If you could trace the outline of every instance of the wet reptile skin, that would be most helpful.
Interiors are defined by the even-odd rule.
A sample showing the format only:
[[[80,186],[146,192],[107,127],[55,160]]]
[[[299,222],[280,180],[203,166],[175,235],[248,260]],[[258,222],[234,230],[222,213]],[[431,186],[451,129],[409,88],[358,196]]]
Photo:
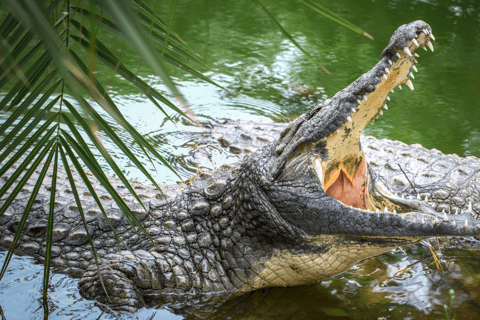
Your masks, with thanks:
[[[89,230],[98,253],[105,263],[101,268],[103,279],[113,304],[120,305],[121,309],[133,311],[144,305],[144,297],[154,298],[162,295],[202,293],[237,294],[264,287],[304,284],[337,274],[349,268],[358,260],[387,251],[405,243],[401,240],[393,239],[382,241],[321,235],[310,239],[281,239],[286,227],[292,232],[303,233],[268,215],[251,209],[259,206],[254,202],[263,200],[261,194],[255,195],[255,186],[242,183],[232,191],[231,169],[226,167],[211,174],[203,173],[186,186],[162,186],[166,201],[153,185],[133,182],[134,187],[147,206],[149,211],[146,215],[119,180],[113,178],[111,182],[127,202],[154,240],[156,247],[140,233],[133,232],[117,206],[108,194],[94,178],[90,177],[109,218],[119,236],[135,255],[125,249],[124,244],[118,245],[114,235],[87,188],[83,186],[79,176],[73,171],[86,216]],[[57,185],[56,214],[54,230],[53,265],[62,269],[67,273],[81,274],[80,290],[83,296],[105,303],[110,303],[103,293],[97,274],[92,252],[65,174],[59,169],[59,180]],[[47,178],[28,219],[17,253],[30,255],[42,261],[45,248],[44,240],[47,221],[45,213],[48,209],[49,182]],[[13,235],[36,179],[34,175],[10,208],[0,219],[1,249],[7,250],[13,239]],[[239,222],[238,216],[239,211],[249,215]],[[225,187],[219,195],[214,194],[217,187]]]
[[[372,172],[368,175],[370,192],[381,203],[405,211],[382,213],[346,206],[324,192],[315,163],[328,156],[326,150],[329,136],[351,123],[351,109],[368,105],[358,99],[369,95],[371,101],[384,99],[383,92],[389,85],[384,69],[392,62],[392,73],[414,63],[404,49],[416,35],[423,46],[428,40],[430,27],[421,20],[398,28],[377,65],[327,102],[314,108],[290,124],[277,141],[282,125],[257,125],[263,133],[258,135],[244,123],[240,127],[248,134],[226,135],[227,127],[217,126],[212,135],[223,134],[223,142],[229,144],[232,152],[239,139],[247,139],[252,150],[238,163],[209,172],[203,172],[182,184],[161,187],[166,198],[152,185],[134,181],[133,186],[148,208],[146,214],[118,179],[111,178],[111,182],[148,231],[154,242],[131,229],[117,205],[93,176],[89,177],[106,210],[105,218],[77,173],[72,170],[86,215],[88,228],[102,263],[98,272],[64,168],[59,169],[56,194],[53,257],[53,265],[81,275],[80,292],[84,297],[116,306],[123,310],[134,311],[145,305],[144,297],[158,298],[162,296],[235,295],[261,288],[305,284],[343,272],[360,259],[385,252],[393,248],[437,235],[467,236],[480,234],[480,230],[472,211],[459,215],[450,215],[448,221],[439,221],[435,211],[422,201],[397,199],[374,188],[372,184],[383,181],[393,192],[409,192],[409,186],[393,163],[400,163],[421,192],[446,205],[466,208],[466,201],[472,201],[474,210],[478,210],[478,159],[462,159],[392,141],[363,138],[363,146]],[[47,175],[27,222],[17,252],[43,259],[51,175]],[[8,250],[36,178],[38,171],[32,177],[7,212],[0,217],[0,249]],[[107,216],[122,241],[118,243],[107,222]],[[0,184],[4,184],[15,168],[11,168]],[[260,137],[269,135],[273,142],[269,144]],[[105,295],[99,276],[103,279],[109,298]],[[403,73],[396,78],[405,81]],[[279,127],[276,132],[267,126]],[[249,149],[240,146],[237,151]],[[231,135],[237,142],[229,140]]]

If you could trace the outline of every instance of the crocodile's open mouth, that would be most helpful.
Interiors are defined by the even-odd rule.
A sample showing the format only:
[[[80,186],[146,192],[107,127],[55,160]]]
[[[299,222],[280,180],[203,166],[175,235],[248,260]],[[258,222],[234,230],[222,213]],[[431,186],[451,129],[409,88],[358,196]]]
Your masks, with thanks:
[[[265,188],[275,199],[275,206],[286,220],[310,234],[340,234],[388,237],[410,237],[434,235],[461,235],[480,232],[480,226],[470,203],[464,211],[451,216],[444,212],[438,212],[431,206],[426,198],[420,199],[416,197],[408,199],[392,194],[386,187],[382,177],[370,168],[360,143],[360,136],[365,127],[387,108],[388,94],[396,87],[404,84],[413,90],[412,71],[416,71],[416,49],[429,47],[433,52],[431,28],[424,21],[417,21],[398,27],[382,53],[380,61],[369,71],[358,78],[330,99],[310,110],[289,124],[281,133],[273,149],[265,148],[265,154],[274,153],[269,162],[268,181],[274,181],[274,187],[269,186]],[[303,214],[297,218],[298,209]]]
[[[388,211],[407,209],[406,203],[400,205],[395,196],[390,193],[378,183],[374,183],[370,175],[363,150],[360,144],[360,136],[365,127],[372,121],[388,109],[387,103],[390,99],[388,95],[397,86],[401,89],[401,85],[405,84],[412,90],[414,89],[411,79],[415,78],[412,70],[418,71],[415,66],[417,55],[414,51],[422,46],[426,51],[427,46],[433,51],[431,41],[435,38],[428,28],[415,32],[411,39],[406,41],[406,45],[389,58],[385,55],[383,63],[386,67],[382,71],[381,62],[375,75],[379,82],[364,94],[358,95],[344,123],[336,128],[326,139],[327,156],[323,158],[316,158],[314,167],[325,192],[345,205],[360,209]]]

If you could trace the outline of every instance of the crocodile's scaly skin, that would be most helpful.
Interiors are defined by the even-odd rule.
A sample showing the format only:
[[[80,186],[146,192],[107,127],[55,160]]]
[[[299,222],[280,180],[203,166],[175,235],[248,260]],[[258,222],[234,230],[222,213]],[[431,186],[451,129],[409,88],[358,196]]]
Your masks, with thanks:
[[[215,294],[236,295],[265,287],[301,285],[343,272],[360,259],[433,236],[467,236],[480,234],[480,230],[473,210],[457,199],[471,200],[478,210],[478,161],[474,159],[461,159],[391,141],[366,140],[363,144],[373,172],[364,171],[368,195],[377,209],[387,208],[385,213],[345,205],[324,191],[322,164],[340,144],[331,142],[352,143],[358,149],[358,137],[348,133],[358,130],[380,110],[391,85],[405,80],[414,59],[407,47],[413,51],[414,36],[422,46],[429,42],[430,27],[420,20],[400,27],[393,35],[378,64],[334,97],[304,114],[281,131],[281,125],[272,125],[269,129],[241,126],[250,133],[237,136],[250,141],[252,151],[238,163],[209,172],[203,172],[179,186],[162,186],[165,199],[154,186],[134,181],[133,186],[148,209],[145,213],[119,180],[112,178],[111,183],[147,230],[152,240],[147,239],[139,229],[133,231],[117,205],[93,176],[89,176],[105,210],[105,214],[99,208],[77,173],[73,172],[89,231],[101,262],[98,270],[66,174],[67,168],[59,168],[55,202],[53,266],[82,274],[79,290],[84,297],[133,311],[145,305],[144,297],[175,295],[190,296]],[[51,171],[44,182],[28,218],[16,252],[33,256],[41,261],[45,251],[44,245],[50,196]],[[420,191],[444,200],[442,205],[454,205],[468,210],[464,213],[444,218],[423,201],[407,200],[394,196],[386,190],[409,192],[408,186],[391,161],[400,162]],[[0,248],[9,249],[39,172],[36,172],[4,215],[0,215]],[[15,165],[0,180],[1,186],[15,170]],[[272,144],[257,137],[271,135]],[[118,239],[110,229],[109,223],[115,227]],[[390,79],[385,73],[390,65]]]
[[[242,184],[244,189],[231,190],[232,179],[229,168],[214,172],[211,176],[204,173],[190,184],[183,186],[161,186],[167,200],[151,184],[133,183],[134,187],[150,211],[146,215],[119,180],[112,178],[112,183],[142,223],[155,242],[155,246],[139,232],[134,232],[114,202],[94,178],[90,176],[108,217],[122,241],[119,245],[106,220],[78,175],[72,170],[81,199],[89,230],[98,254],[105,264],[100,270],[111,300],[104,295],[86,233],[81,223],[80,216],[66,176],[62,167],[58,174],[55,223],[53,237],[53,265],[78,274],[79,269],[88,271],[83,274],[80,284],[81,295],[101,302],[119,304],[126,310],[135,310],[144,304],[143,296],[154,297],[165,294],[202,293],[239,293],[265,287],[304,284],[339,273],[351,267],[356,260],[387,251],[405,242],[399,240],[381,241],[360,241],[356,238],[348,239],[331,236],[318,236],[307,241],[302,239],[289,241],[276,237],[279,233],[276,228],[289,228],[292,233],[299,232],[286,224],[278,225],[279,219],[269,219],[254,210],[256,200],[265,196],[255,193],[255,187]],[[45,251],[45,235],[46,231],[50,181],[46,179],[28,219],[21,240],[16,252],[33,256],[41,261]],[[35,174],[0,221],[0,248],[8,249],[36,179]],[[249,216],[245,220],[237,218],[239,211]],[[126,244],[132,252],[126,251]]]

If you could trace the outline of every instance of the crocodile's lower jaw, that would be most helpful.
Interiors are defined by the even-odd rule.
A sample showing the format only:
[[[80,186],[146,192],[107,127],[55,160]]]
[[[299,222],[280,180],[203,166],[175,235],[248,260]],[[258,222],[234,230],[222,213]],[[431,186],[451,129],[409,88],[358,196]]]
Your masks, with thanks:
[[[269,287],[295,286],[308,284],[340,273],[346,271],[353,266],[356,261],[396,248],[404,242],[400,239],[385,239],[383,244],[379,245],[372,241],[368,238],[364,238],[360,240],[351,238],[347,240],[336,236],[326,235],[321,235],[312,238],[308,241],[311,246],[317,248],[324,248],[324,250],[313,251],[303,250],[297,252],[283,248],[278,248],[263,262],[261,266],[256,266],[261,270],[253,281],[239,290],[249,291]]]

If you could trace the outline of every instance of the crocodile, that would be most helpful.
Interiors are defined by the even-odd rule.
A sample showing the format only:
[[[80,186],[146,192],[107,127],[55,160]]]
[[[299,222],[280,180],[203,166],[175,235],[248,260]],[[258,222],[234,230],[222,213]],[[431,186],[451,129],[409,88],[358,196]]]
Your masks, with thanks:
[[[200,297],[236,296],[262,288],[303,285],[346,271],[359,260],[434,236],[475,236],[480,234],[480,228],[477,220],[480,167],[477,159],[453,159],[434,151],[425,151],[425,164],[439,158],[427,171],[421,163],[404,166],[412,173],[432,183],[424,185],[421,191],[443,199],[442,186],[458,190],[462,179],[461,190],[469,190],[471,203],[463,204],[463,212],[438,212],[427,199],[407,198],[396,194],[390,183],[392,174],[371,167],[376,166],[367,157],[390,159],[388,146],[408,152],[412,148],[400,143],[386,142],[387,148],[377,147],[383,142],[372,142],[368,153],[362,149],[361,134],[366,125],[386,107],[385,101],[393,88],[404,83],[413,89],[409,73],[416,61],[415,50],[420,47],[433,47],[431,42],[434,38],[429,25],[421,20],[397,28],[375,66],[333,97],[312,109],[285,127],[272,142],[246,155],[238,163],[207,172],[201,172],[184,183],[162,186],[161,192],[153,185],[136,181],[131,182],[146,206],[146,212],[117,177],[108,178],[146,230],[151,238],[131,228],[115,201],[93,176],[88,177],[105,210],[104,215],[79,175],[73,168],[59,167],[56,189],[52,255],[52,263],[59,271],[80,275],[79,289],[82,296],[119,309],[134,312],[150,301],[165,297]],[[33,256],[40,261],[44,258],[51,176],[47,175],[26,222],[16,253]],[[0,216],[0,249],[8,250],[39,172],[36,172],[6,212]],[[67,178],[71,174],[75,182],[93,244],[102,263],[97,267],[86,230],[82,224],[72,190]],[[12,166],[5,177],[4,182],[16,167]],[[111,225],[121,240],[117,242]]]

